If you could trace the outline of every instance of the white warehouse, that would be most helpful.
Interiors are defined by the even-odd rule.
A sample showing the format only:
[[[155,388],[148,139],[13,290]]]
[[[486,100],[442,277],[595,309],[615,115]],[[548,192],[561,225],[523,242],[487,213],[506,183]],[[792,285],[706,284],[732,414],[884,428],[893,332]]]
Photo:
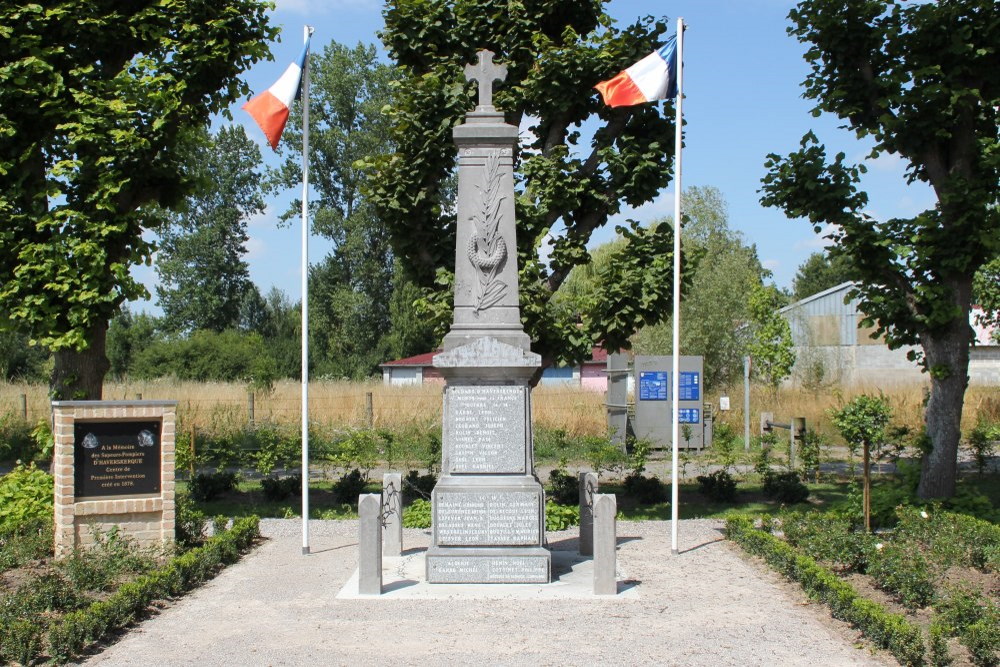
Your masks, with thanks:
[[[845,296],[854,284],[847,282],[789,305],[779,311],[789,322],[797,356],[792,380],[797,383],[875,384],[880,385],[918,382],[924,377],[918,364],[907,360],[908,347],[890,351],[882,339],[870,338],[873,329],[859,326],[863,316],[856,298],[845,303]],[[974,315],[970,323],[976,331],[976,345],[970,350],[969,383],[983,385],[1000,385],[1000,343],[995,336],[999,332],[976,325]]]

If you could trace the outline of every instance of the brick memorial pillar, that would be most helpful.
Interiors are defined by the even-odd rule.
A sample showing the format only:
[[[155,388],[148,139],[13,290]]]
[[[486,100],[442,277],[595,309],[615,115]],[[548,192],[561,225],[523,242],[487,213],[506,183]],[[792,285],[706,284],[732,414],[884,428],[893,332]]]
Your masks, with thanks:
[[[95,532],[104,533],[114,527],[143,546],[160,545],[173,542],[175,537],[175,441],[176,401],[53,401],[52,405],[54,421],[55,525],[55,555],[64,557],[76,548],[93,544]]]
[[[432,544],[425,557],[428,583],[546,583],[550,580],[551,555],[544,547],[545,494],[533,468],[530,379],[540,366],[540,356],[530,351],[530,341],[520,322],[512,160],[518,132],[491,103],[492,83],[506,77],[506,67],[492,63],[493,53],[480,50],[477,64],[466,66],[466,77],[479,82],[479,104],[453,132],[459,150],[454,318],[442,351],[432,362],[445,379],[443,419],[442,475],[432,494],[433,527]]]

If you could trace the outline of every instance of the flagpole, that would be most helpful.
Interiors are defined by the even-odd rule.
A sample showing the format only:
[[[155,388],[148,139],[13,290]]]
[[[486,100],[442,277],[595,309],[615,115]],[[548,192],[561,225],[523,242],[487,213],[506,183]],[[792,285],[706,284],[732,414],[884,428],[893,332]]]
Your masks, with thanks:
[[[680,352],[679,337],[680,315],[680,265],[682,221],[681,214],[682,123],[683,77],[683,18],[678,18],[676,33],[677,61],[677,86],[675,130],[674,227],[673,250],[673,310],[672,355],[672,477],[671,516],[672,522],[671,551],[674,556],[678,554],[679,479],[678,475],[679,417],[679,364]]]
[[[302,171],[303,175],[302,188],[301,289],[302,296],[301,305],[301,405],[302,475],[302,555],[310,554],[309,535],[309,463],[308,362],[309,358],[308,350],[308,215],[309,131],[309,64],[310,56],[307,51],[303,68],[303,82],[301,90],[303,126]],[[313,30],[311,26],[304,26],[304,41],[308,42]]]

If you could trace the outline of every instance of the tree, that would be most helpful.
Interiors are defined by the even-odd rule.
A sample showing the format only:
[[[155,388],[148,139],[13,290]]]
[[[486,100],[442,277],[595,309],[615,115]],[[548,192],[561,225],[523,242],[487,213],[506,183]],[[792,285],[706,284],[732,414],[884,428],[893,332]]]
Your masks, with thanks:
[[[319,374],[357,378],[368,377],[387,356],[387,339],[393,327],[391,307],[395,290],[406,289],[403,276],[393,271],[394,258],[387,228],[359,188],[363,177],[356,161],[390,153],[393,145],[388,119],[382,110],[390,102],[391,86],[399,77],[396,69],[379,62],[374,46],[361,44],[351,48],[332,42],[311,60],[310,114],[311,174],[316,196],[311,199],[315,231],[336,243],[332,253],[310,271],[310,317],[313,358]],[[293,187],[301,182],[301,114],[293,114],[289,127],[291,152],[275,177],[280,186]],[[302,202],[294,201],[283,217],[289,220],[298,214]]]
[[[109,373],[113,378],[122,379],[130,374],[136,359],[144,350],[163,338],[160,332],[161,320],[145,313],[134,313],[125,305],[118,314],[110,320],[107,336],[106,349],[109,365]]]
[[[645,18],[622,30],[602,11],[606,0],[555,0],[544,3],[496,3],[485,0],[396,0],[388,5],[382,39],[404,76],[389,111],[395,152],[366,162],[370,175],[363,188],[390,232],[394,250],[425,295],[426,312],[441,325],[449,319],[455,247],[455,209],[448,197],[457,157],[450,130],[472,109],[474,85],[464,79],[464,67],[480,49],[491,49],[507,67],[506,81],[495,89],[494,103],[511,125],[531,122],[531,135],[514,155],[522,321],[544,363],[582,361],[598,340],[611,349],[630,347],[629,337],[644,323],[658,321],[671,307],[672,228],[663,224],[654,229],[619,228],[630,244],[630,253],[614,253],[601,281],[606,288],[585,313],[564,308],[552,299],[572,269],[590,261],[586,248],[591,235],[626,205],[637,206],[653,199],[669,181],[673,156],[672,106],[645,105],[614,109],[604,106],[592,87],[642,58],[662,44],[666,23]],[[547,263],[538,258],[538,249],[547,237],[552,237],[552,250]],[[578,129],[585,122],[596,128],[589,139]]]
[[[0,381],[10,382],[19,380],[36,381],[44,377],[44,367],[49,355],[47,350],[41,347],[29,345],[27,337],[16,331],[0,330]]]
[[[749,304],[750,294],[769,273],[761,266],[755,247],[746,245],[744,237],[728,227],[728,207],[720,191],[713,187],[693,187],[685,190],[683,199],[686,210],[682,244],[686,247],[686,255],[697,257],[697,262],[689,272],[689,284],[682,288],[680,342],[682,354],[703,355],[706,387],[715,388],[735,380],[741,376],[744,358],[751,334]],[[642,328],[633,337],[634,349],[641,354],[672,354],[672,316],[660,323]]]
[[[848,258],[842,254],[831,257],[821,251],[811,254],[799,267],[793,280],[792,291],[792,297],[796,302],[812,295],[855,279]]]
[[[993,338],[1000,344],[1000,256],[984,265],[976,275],[973,282],[973,303],[981,307],[982,311],[977,317],[980,326],[991,326],[997,328],[993,333]]]
[[[872,451],[879,458],[888,439],[888,429],[892,414],[892,409],[883,397],[863,394],[855,397],[840,409],[832,410],[830,414],[832,421],[846,442],[852,454],[856,454],[859,444],[863,449],[863,495],[862,506],[865,531],[870,532],[871,495],[870,472]]]
[[[237,76],[269,53],[266,45],[278,32],[268,26],[267,3],[256,0],[142,2],[126,3],[98,0],[78,3],[5,3],[0,10],[0,209],[0,311],[5,314],[4,326],[12,325],[56,352],[51,392],[62,398],[99,398],[108,363],[105,353],[107,323],[123,302],[148,294],[129,272],[131,265],[149,261],[154,245],[143,237],[143,229],[157,225],[150,204],[174,205],[190,185],[177,148],[187,129],[201,127],[248,89]]]
[[[958,447],[972,333],[969,323],[973,277],[984,263],[1000,254],[1000,211],[996,206],[1000,164],[997,135],[1000,116],[1000,68],[996,67],[1000,30],[1000,8],[994,0],[943,0],[931,3],[904,3],[899,0],[803,0],[789,15],[793,23],[788,32],[809,45],[805,57],[813,67],[805,83],[805,95],[816,101],[815,113],[828,112],[839,116],[858,137],[873,142],[871,158],[887,152],[907,161],[907,181],[929,183],[937,199],[935,207],[908,219],[876,220],[866,212],[869,197],[858,186],[864,166],[848,164],[842,152],[829,162],[825,148],[810,131],[803,139],[799,150],[785,157],[768,155],[762,203],[782,208],[789,217],[806,217],[818,232],[826,226],[833,256],[848,257],[860,281],[854,292],[867,316],[864,326],[874,325],[892,348],[919,343],[931,386],[925,419],[930,445],[923,462],[918,492],[921,498],[950,497],[955,493]]]
[[[790,376],[796,360],[789,322],[778,312],[784,301],[783,295],[774,287],[757,284],[752,289],[748,298],[749,332],[749,342],[747,350],[752,362],[752,375],[776,392],[780,383]]]
[[[156,269],[161,284],[156,288],[159,303],[163,311],[163,327],[169,332],[188,332],[198,329],[209,329],[217,332],[240,327],[243,305],[257,289],[250,280],[248,264],[245,260],[248,218],[264,211],[259,169],[261,162],[260,149],[247,137],[241,125],[221,128],[214,138],[203,131],[186,156],[186,166],[198,187],[174,212],[166,212],[166,222],[160,232],[160,247],[157,254]]]

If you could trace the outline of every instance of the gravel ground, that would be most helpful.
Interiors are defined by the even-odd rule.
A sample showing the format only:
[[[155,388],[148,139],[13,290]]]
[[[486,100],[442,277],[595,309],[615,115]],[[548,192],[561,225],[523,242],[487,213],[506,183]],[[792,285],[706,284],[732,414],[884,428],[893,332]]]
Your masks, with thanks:
[[[476,664],[531,665],[871,665],[896,664],[887,657],[856,646],[856,633],[830,617],[825,607],[809,603],[801,591],[756,563],[745,560],[736,547],[723,541],[718,520],[688,520],[679,525],[680,556],[670,556],[669,522],[619,522],[619,564],[628,579],[636,581],[637,596],[565,600],[490,600],[456,597],[436,600],[338,599],[334,597],[357,567],[356,521],[315,521],[310,524],[312,555],[301,556],[301,525],[298,521],[263,520],[262,532],[268,539],[252,553],[201,588],[171,604],[84,664],[93,665],[416,665]],[[575,530],[548,534],[552,548],[575,548]],[[427,531],[405,530],[404,548],[427,547]]]

